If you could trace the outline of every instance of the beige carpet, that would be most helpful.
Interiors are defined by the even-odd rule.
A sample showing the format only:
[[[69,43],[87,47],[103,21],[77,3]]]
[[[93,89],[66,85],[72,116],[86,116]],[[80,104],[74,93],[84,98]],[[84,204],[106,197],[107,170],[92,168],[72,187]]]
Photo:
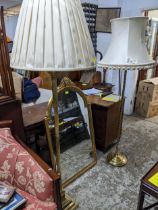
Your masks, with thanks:
[[[109,151],[105,154],[97,150],[98,156],[98,161],[96,166],[74,182],[65,189],[69,194],[73,198],[79,203],[79,210],[136,210],[140,181],[141,177],[147,172],[158,159],[158,117],[151,118],[145,120],[136,116],[128,116],[124,117],[123,132],[120,145],[120,150],[127,155],[128,159],[128,163],[126,166],[119,168],[111,166],[105,161],[105,157]],[[147,203],[151,203],[151,199],[147,198]]]

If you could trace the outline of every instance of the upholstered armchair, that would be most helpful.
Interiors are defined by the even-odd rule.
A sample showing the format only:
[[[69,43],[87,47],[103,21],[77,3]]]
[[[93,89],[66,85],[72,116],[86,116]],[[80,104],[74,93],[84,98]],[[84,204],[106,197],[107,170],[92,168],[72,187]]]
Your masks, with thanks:
[[[31,210],[57,210],[61,209],[60,186],[60,180],[58,175],[44,162],[33,152],[21,142],[19,143],[17,138],[14,137],[11,131],[11,122],[0,122],[0,182],[6,183],[10,185],[15,186],[18,192],[27,199],[26,205],[25,205],[24,209]]]

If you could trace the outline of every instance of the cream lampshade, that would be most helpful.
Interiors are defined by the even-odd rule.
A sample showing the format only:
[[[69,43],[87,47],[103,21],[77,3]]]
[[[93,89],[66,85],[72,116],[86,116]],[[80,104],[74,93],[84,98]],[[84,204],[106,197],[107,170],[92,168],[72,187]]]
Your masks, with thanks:
[[[104,68],[116,69],[121,68],[121,70],[125,69],[134,70],[140,70],[143,68],[148,68],[153,67],[153,66],[155,62],[148,54],[145,42],[145,32],[148,21],[148,17],[131,17],[129,18],[121,18],[113,19],[111,20],[112,32],[111,42],[110,43],[106,53],[103,58],[99,63],[99,66],[106,67]]]
[[[55,71],[53,72],[64,71],[87,70],[96,67],[96,62],[95,55],[90,36],[85,18],[83,12],[80,0],[23,0],[18,20],[14,41],[13,49],[11,57],[11,67],[18,69],[22,69],[32,71]]]
[[[44,71],[56,73],[64,72],[68,71],[87,70],[96,68],[96,60],[94,51],[89,32],[82,8],[80,0],[23,0],[18,20],[13,47],[11,58],[11,68],[33,71]],[[56,151],[55,162],[53,153],[50,149],[51,161],[56,163],[54,168],[59,174],[61,173],[60,166],[60,152],[59,129],[58,101],[57,86],[57,81],[56,74],[53,74],[52,79],[53,102],[54,114],[54,119]],[[62,203],[62,209],[70,210],[71,209],[76,209],[77,205],[69,196],[64,193],[61,185]],[[50,146],[51,139],[48,137],[48,142]],[[46,130],[50,128],[46,128]]]
[[[119,94],[121,97],[121,103],[120,124],[118,130],[118,136],[116,150],[114,153],[109,153],[107,157],[108,162],[112,165],[117,166],[122,166],[126,164],[127,160],[126,156],[118,151],[118,145],[120,141],[122,128],[123,113],[124,107],[124,100],[125,100],[124,96],[126,81],[127,70],[137,70],[153,68],[155,66],[155,62],[148,54],[145,42],[145,32],[148,21],[148,17],[131,17],[129,18],[119,18],[111,20],[112,32],[111,42],[110,43],[106,53],[103,58],[98,65],[104,68],[104,73],[106,69],[115,70],[119,70]],[[122,83],[121,76],[121,71],[123,71],[123,86],[120,84]]]

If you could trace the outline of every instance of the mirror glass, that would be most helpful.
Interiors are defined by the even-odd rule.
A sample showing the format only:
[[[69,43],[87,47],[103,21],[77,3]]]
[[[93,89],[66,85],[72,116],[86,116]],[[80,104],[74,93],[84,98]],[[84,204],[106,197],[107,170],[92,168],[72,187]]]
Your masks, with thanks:
[[[89,120],[89,111],[81,95],[77,92],[68,88],[65,88],[58,92],[58,103],[59,123],[60,145],[60,168],[62,181],[63,185],[68,185],[68,183],[74,180],[82,174],[85,169],[95,162],[95,153],[94,148],[92,142],[93,137],[89,123],[93,122]],[[52,117],[54,114],[52,108]],[[54,135],[53,139],[56,137]],[[55,122],[50,122],[53,123]]]

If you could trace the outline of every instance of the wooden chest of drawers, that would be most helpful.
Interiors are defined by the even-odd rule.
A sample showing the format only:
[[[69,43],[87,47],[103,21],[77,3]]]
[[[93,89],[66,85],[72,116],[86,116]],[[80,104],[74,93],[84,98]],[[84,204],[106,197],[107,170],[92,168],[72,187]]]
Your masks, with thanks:
[[[92,107],[93,122],[95,138],[96,145],[97,149],[101,150],[105,152],[108,148],[110,146],[114,143],[117,139],[119,135],[121,126],[119,126],[120,120],[121,101],[115,103],[111,102],[109,103],[105,101],[102,100],[102,104],[99,103],[97,104],[92,103],[91,107]]]

